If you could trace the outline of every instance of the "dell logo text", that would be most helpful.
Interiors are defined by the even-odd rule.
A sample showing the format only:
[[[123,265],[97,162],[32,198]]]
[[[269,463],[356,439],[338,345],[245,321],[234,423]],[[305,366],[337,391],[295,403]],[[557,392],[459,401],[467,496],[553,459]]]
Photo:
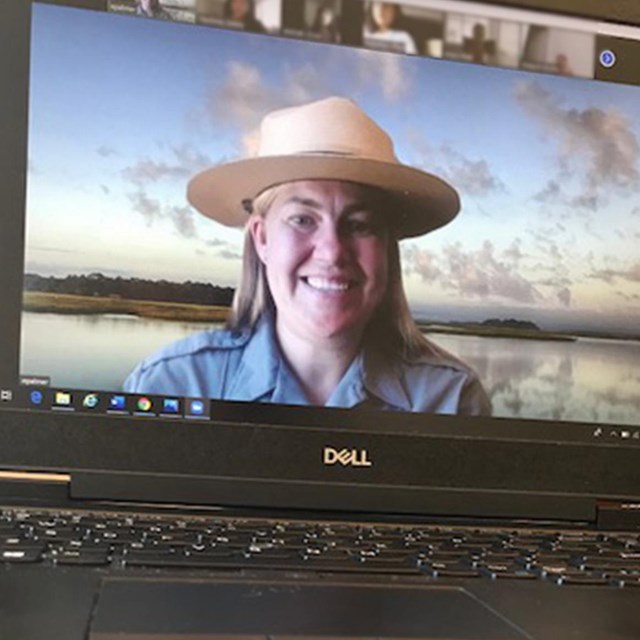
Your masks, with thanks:
[[[325,447],[323,460],[325,465],[332,465],[339,463],[344,466],[364,467],[368,467],[372,466],[372,462],[367,459],[367,451],[363,449],[362,450],[352,449],[344,449],[338,450],[331,447]]]

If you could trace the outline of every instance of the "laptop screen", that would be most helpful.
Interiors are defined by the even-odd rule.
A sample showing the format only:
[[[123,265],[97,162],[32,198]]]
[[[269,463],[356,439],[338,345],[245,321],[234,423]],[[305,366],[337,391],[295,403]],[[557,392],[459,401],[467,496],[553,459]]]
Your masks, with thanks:
[[[25,409],[130,417],[270,424],[349,426],[358,429],[548,439],[601,439],[609,444],[640,445],[640,265],[637,248],[640,237],[640,29],[587,19],[447,0],[384,2],[297,0],[109,0],[92,10],[37,2],[32,5],[25,194],[23,252],[6,252],[4,266],[23,282],[23,308],[1,308],[6,327],[1,404]]]

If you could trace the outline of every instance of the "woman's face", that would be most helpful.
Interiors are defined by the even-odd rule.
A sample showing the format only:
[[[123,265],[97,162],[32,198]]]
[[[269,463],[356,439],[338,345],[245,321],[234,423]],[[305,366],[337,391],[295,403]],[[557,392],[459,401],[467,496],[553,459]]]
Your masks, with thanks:
[[[301,337],[322,338],[344,336],[358,339],[385,295],[388,278],[388,231],[382,215],[374,211],[371,200],[375,193],[363,186],[337,181],[302,181],[291,183],[280,189],[266,217],[254,216],[249,225],[257,252],[265,266],[267,279],[277,309],[278,321]]]
[[[378,28],[382,30],[390,29],[392,27],[396,17],[396,7],[392,4],[384,2],[374,2],[372,6],[372,12],[373,18]]]
[[[243,20],[246,16],[249,10],[249,4],[248,0],[231,0],[231,17],[236,20]]]

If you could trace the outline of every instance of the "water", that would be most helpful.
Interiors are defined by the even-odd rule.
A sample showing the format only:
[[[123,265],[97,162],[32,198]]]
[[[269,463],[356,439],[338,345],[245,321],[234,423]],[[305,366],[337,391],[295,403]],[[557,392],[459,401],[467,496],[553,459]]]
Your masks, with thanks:
[[[526,340],[433,334],[430,338],[474,368],[491,396],[495,416],[636,425],[640,424],[640,342],[591,339],[580,339],[573,342]],[[91,389],[106,391],[119,390],[126,376],[140,360],[167,343],[205,328],[201,323],[171,322],[116,315],[104,316],[41,314],[25,312],[22,332],[21,375],[50,375],[53,387]]]
[[[456,355],[475,369],[491,398],[495,416],[636,425],[640,424],[640,342],[599,339],[579,339],[574,342],[475,337],[438,334],[429,338]]]
[[[145,319],[127,315],[70,315],[24,312],[22,316],[22,339],[20,371],[21,375],[50,375],[52,386],[60,388],[74,388],[113,391],[120,390],[126,377],[139,362],[162,346],[207,327],[201,323],[173,322]]]

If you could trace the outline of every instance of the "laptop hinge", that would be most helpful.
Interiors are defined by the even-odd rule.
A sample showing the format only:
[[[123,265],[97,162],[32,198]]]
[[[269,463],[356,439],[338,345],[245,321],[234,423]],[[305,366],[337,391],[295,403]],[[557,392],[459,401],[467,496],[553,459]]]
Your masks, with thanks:
[[[597,511],[596,524],[598,529],[619,530],[640,529],[640,502],[620,501],[603,501],[597,502]]]
[[[313,510],[390,515],[415,515],[436,517],[495,518],[595,523],[595,500],[591,497],[564,495],[546,495],[461,489],[447,489],[424,487],[392,487],[381,485],[332,484],[329,491],[326,483],[312,482],[286,482],[275,480],[204,476],[187,476],[114,472],[83,472],[73,473],[69,489],[71,500],[100,500],[187,505],[201,505],[225,508]]]

